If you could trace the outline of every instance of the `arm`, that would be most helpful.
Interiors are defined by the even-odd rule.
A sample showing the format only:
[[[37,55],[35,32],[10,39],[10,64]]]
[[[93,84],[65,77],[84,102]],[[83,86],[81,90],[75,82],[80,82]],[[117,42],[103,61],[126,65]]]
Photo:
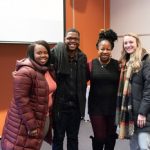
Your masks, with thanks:
[[[51,64],[55,65],[54,66],[55,72],[57,71],[58,66],[58,62],[56,54],[57,49],[57,45],[53,47],[50,52],[51,56]]]
[[[150,108],[150,62],[149,58],[144,62],[142,71],[143,83],[143,98],[142,98],[139,110],[138,114],[139,113],[137,121],[137,125],[140,127],[143,127],[145,125],[146,121],[146,117],[149,112]]]
[[[17,107],[17,108],[22,119],[29,133],[37,129],[38,127],[34,113],[35,113],[31,106],[30,99],[31,101],[32,84],[33,82],[32,77],[30,73],[32,69],[28,69],[24,67],[25,68],[22,68],[14,74],[14,97]]]

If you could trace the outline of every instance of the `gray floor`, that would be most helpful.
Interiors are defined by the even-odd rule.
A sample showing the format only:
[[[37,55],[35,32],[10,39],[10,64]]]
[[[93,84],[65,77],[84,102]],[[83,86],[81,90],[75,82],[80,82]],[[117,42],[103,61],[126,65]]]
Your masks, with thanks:
[[[81,124],[79,135],[79,150],[92,150],[91,141],[92,140],[88,137],[93,134],[91,129],[91,125],[89,121],[88,122],[82,121]],[[129,145],[129,141],[127,140],[117,140],[115,148],[115,150],[130,150]],[[48,144],[44,142],[42,146],[41,150],[51,150],[51,148]],[[68,150],[66,148],[66,140],[65,138],[64,145],[64,150]]]
[[[91,125],[89,121],[88,122],[82,121],[81,124],[79,135],[79,150],[92,150],[91,144],[91,140],[90,140],[89,136],[92,135]],[[115,150],[129,150],[129,141],[127,140],[117,140],[115,148]],[[51,146],[50,146],[45,142],[44,141],[41,149],[42,150],[51,150]],[[64,145],[64,150],[66,150],[66,140],[65,138]],[[0,149],[1,150],[1,147]]]

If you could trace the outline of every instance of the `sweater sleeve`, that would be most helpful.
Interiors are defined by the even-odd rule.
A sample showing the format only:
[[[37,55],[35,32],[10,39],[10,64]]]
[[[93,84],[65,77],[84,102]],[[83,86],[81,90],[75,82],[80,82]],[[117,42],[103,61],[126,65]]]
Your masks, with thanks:
[[[141,114],[146,116],[148,113],[150,109],[150,59],[148,58],[143,65],[142,73],[143,79],[143,96],[140,106],[139,110],[139,114]]]

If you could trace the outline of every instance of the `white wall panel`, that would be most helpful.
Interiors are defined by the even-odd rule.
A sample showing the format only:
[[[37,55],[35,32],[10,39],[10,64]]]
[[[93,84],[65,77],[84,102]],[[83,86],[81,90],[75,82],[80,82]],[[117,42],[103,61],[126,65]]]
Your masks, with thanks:
[[[0,42],[31,42],[37,40],[43,39],[49,42],[54,42],[63,41],[64,31],[64,13],[63,0],[0,0]]]
[[[119,36],[119,38],[118,42],[114,43],[116,44],[113,52],[113,56],[116,58],[119,58],[120,56],[120,51],[122,48],[122,35],[127,34],[125,33],[133,32],[138,34],[142,42],[142,46],[145,48],[150,49],[150,0],[110,0],[110,26],[113,30],[117,32]]]

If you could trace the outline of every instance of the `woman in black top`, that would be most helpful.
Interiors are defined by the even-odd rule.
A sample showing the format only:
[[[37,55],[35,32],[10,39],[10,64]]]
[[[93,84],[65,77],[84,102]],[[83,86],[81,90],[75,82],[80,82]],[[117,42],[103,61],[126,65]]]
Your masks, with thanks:
[[[117,40],[117,34],[112,30],[111,29],[104,31],[100,32],[98,40],[96,46],[98,50],[98,58],[93,59],[89,64],[90,70],[90,85],[89,102],[88,106],[90,118],[94,134],[94,137],[90,137],[92,138],[92,142],[93,150],[102,150],[103,148],[106,150],[114,150],[114,149],[116,138],[115,113],[116,107],[117,92],[119,79],[119,65],[117,60],[111,58],[111,53],[114,47],[114,41]]]

